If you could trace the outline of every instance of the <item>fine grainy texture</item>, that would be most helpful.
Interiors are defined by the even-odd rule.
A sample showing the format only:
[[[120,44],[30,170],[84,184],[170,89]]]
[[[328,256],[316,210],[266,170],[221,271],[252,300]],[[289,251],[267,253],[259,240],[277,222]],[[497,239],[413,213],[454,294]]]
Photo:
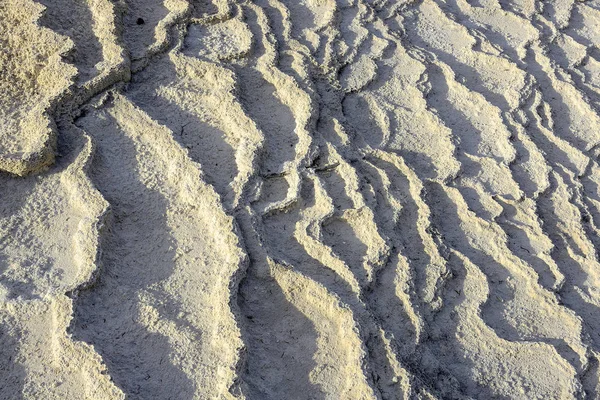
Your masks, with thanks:
[[[27,399],[595,399],[600,398],[600,33],[600,0],[0,0],[0,400]]]

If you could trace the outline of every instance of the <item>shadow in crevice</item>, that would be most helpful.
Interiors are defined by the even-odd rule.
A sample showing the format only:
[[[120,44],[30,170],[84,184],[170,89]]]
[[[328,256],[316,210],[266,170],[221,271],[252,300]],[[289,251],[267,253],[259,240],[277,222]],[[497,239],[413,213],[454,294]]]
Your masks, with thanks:
[[[513,342],[523,341],[542,342],[552,345],[561,356],[572,364],[577,366],[578,355],[561,337],[549,337],[542,334],[524,335],[518,331],[508,319],[506,310],[514,299],[516,289],[507,282],[514,277],[509,268],[498,262],[491,256],[471,245],[470,240],[464,228],[458,207],[439,183],[427,183],[428,201],[432,211],[432,218],[440,230],[447,244],[465,256],[473,265],[477,266],[486,277],[489,293],[487,300],[480,305],[482,319],[500,338]],[[535,300],[535,294],[530,297]]]
[[[8,325],[0,324],[0,400],[20,400],[24,398],[22,392],[25,384],[26,374],[25,368],[17,361],[18,353],[18,338],[22,333],[15,334],[9,331]]]
[[[369,104],[368,100],[364,97],[358,94],[351,93],[345,97],[342,103],[342,111],[348,122],[354,129],[362,137],[365,142],[374,148],[380,148],[384,142],[385,136],[384,130],[390,130],[385,127],[381,117],[377,116],[373,109],[373,105]]]
[[[76,138],[68,137],[62,130],[58,136],[58,155],[53,166],[37,175],[18,177],[0,172],[0,286],[6,290],[5,297],[9,299],[29,300],[42,297],[50,291],[63,286],[68,277],[64,275],[65,265],[57,261],[57,252],[52,250],[52,245],[45,243],[39,231],[31,227],[34,221],[43,219],[48,226],[52,225],[63,230],[65,235],[72,234],[69,218],[64,217],[69,211],[70,204],[66,201],[62,181],[68,173],[64,171],[79,156],[80,144]],[[60,219],[60,225],[55,224]],[[63,215],[62,219],[57,215]]]
[[[428,67],[428,78],[432,88],[427,98],[428,106],[434,109],[445,125],[451,129],[453,134],[459,139],[461,150],[467,153],[478,156],[487,156],[481,150],[483,138],[481,129],[476,128],[467,115],[449,99],[450,92],[450,88],[442,69],[436,65],[432,64]],[[497,161],[503,161],[501,158]]]
[[[600,319],[600,308],[589,301],[588,286],[589,274],[573,256],[574,243],[572,238],[565,234],[560,217],[555,212],[555,199],[545,194],[539,198],[537,209],[538,215],[543,222],[541,226],[544,233],[552,242],[553,248],[550,255],[556,263],[560,271],[565,276],[565,281],[559,292],[561,302],[579,316],[584,322],[584,331],[590,336],[592,348],[596,351],[600,350],[600,332],[596,329],[588,329],[595,325]],[[547,192],[552,193],[558,189],[558,180],[551,173],[550,177],[551,189]]]
[[[368,351],[368,356],[361,368],[361,372],[370,386],[378,385],[379,378],[384,378],[392,369],[390,361],[385,354],[384,344],[379,336],[380,330],[368,305],[364,304],[361,299],[361,288],[355,288],[335,271],[324,263],[328,261],[320,259],[318,254],[315,254],[314,247],[318,245],[313,241],[318,239],[313,237],[304,239],[309,240],[313,243],[302,243],[303,233],[297,232],[296,224],[304,218],[314,218],[312,207],[316,206],[319,201],[315,193],[315,182],[310,179],[302,183],[300,201],[289,212],[273,214],[264,220],[264,230],[263,235],[268,246],[269,255],[283,262],[326,289],[328,293],[339,298],[342,303],[350,310],[357,329],[357,339],[364,343]],[[313,251],[311,255],[306,246],[313,247]],[[322,249],[327,249],[326,245],[321,242]]]
[[[163,89],[175,84],[177,72],[172,61],[167,58],[162,58],[158,63],[142,73],[132,84],[127,93],[128,99],[150,116],[153,120],[165,126],[171,130],[173,137],[182,147],[186,148],[189,156],[194,162],[199,163],[205,179],[216,191],[221,197],[226,209],[231,205],[235,196],[234,190],[231,184],[239,173],[236,161],[236,150],[226,141],[226,133],[219,128],[216,123],[212,123],[199,101],[198,88],[191,88],[187,91],[181,90],[177,93],[177,101],[169,99],[158,93]],[[161,69],[159,73],[154,67]],[[163,79],[155,79],[158,75]]]
[[[219,7],[215,3],[213,0],[192,0],[191,3],[193,7],[194,11],[194,17],[199,18],[217,15],[219,11]]]
[[[38,22],[43,26],[59,34],[69,37],[74,42],[74,48],[70,54],[65,58],[77,67],[79,74],[79,81],[84,82],[98,74],[94,66],[103,60],[102,47],[93,30],[94,22],[94,18],[87,2],[72,0],[34,0],[46,7],[45,12]]]
[[[269,255],[276,259],[282,260],[289,265],[293,265],[301,273],[325,287],[329,292],[336,293],[347,304],[357,304],[358,295],[353,288],[332,269],[324,265],[320,261],[309,255],[304,245],[300,243],[295,232],[296,223],[305,217],[303,211],[314,207],[316,203],[315,194],[315,189],[311,180],[302,183],[301,194],[301,202],[288,212],[269,215],[263,222],[263,236],[268,247]]]
[[[261,129],[265,137],[265,155],[262,160],[265,175],[281,172],[284,163],[296,159],[295,147],[299,139],[295,133],[296,123],[294,116],[289,108],[277,97],[277,88],[265,79],[259,71],[249,67],[237,68],[238,80],[240,88],[240,98],[249,115]]]
[[[19,233],[20,229],[24,223],[24,219],[23,215],[28,204],[27,200],[35,190],[35,183],[40,178],[36,177],[17,178],[9,174],[0,172],[0,222],[2,226],[0,238],[0,286],[8,290],[8,298],[12,298],[20,296],[24,296],[28,298],[32,297],[35,290],[34,285],[27,285],[17,284],[6,273],[10,266],[10,261],[5,252],[12,247],[24,246],[24,242],[31,242],[30,238]]]
[[[165,0],[126,0],[127,8],[122,20],[123,26],[122,30],[123,32],[122,36],[127,48],[131,55],[132,60],[137,60],[142,58],[147,54],[148,48],[152,46],[155,42],[159,23],[169,15],[169,10],[165,5]]]
[[[243,339],[247,352],[247,363],[242,378],[248,387],[247,399],[255,399],[304,398],[309,399],[325,397],[318,387],[310,381],[310,373],[317,366],[312,357],[316,352],[317,333],[312,322],[287,300],[282,290],[274,279],[269,278],[265,279],[258,278],[252,270],[253,265],[240,288],[238,304],[246,321],[239,321]]]
[[[160,290],[159,283],[171,276],[174,266],[175,248],[166,219],[166,201],[160,193],[148,185],[139,168],[139,152],[132,140],[119,129],[117,121],[106,112],[99,112],[83,118],[78,122],[93,139],[97,147],[96,155],[89,173],[90,178],[96,187],[112,206],[112,220],[101,238],[101,266],[100,277],[94,286],[81,292],[75,304],[74,319],[70,328],[75,337],[92,345],[102,357],[115,384],[123,390],[128,399],[171,399],[176,392],[179,398],[192,398],[195,390],[194,384],[172,361],[174,357],[168,337],[151,331],[147,325],[140,322],[142,302],[141,295],[151,296],[152,291]]]
[[[244,383],[244,394],[249,399],[281,399],[285,398],[304,399],[314,399],[325,398],[324,394],[318,386],[311,382],[310,375],[317,365],[313,358],[317,350],[318,334],[313,323],[287,299],[282,289],[272,276],[264,250],[250,222],[250,217],[240,212],[238,218],[250,259],[247,275],[240,285],[238,296],[238,305],[242,315],[238,321],[247,353],[245,369],[241,372],[241,378]]]
[[[536,244],[525,229],[519,224],[514,222],[518,212],[517,207],[501,198],[495,200],[503,207],[503,211],[496,219],[496,223],[507,233],[507,245],[510,251],[528,263],[534,269],[538,276],[538,283],[543,287],[549,290],[554,290],[557,286],[558,282],[556,277],[548,264],[535,253]]]
[[[423,377],[429,384],[437,389],[441,398],[448,399],[477,398],[482,399],[499,398],[497,394],[490,388],[481,384],[476,378],[476,367],[472,359],[468,357],[463,344],[457,340],[457,333],[459,329],[459,323],[456,315],[462,303],[466,302],[469,295],[465,289],[467,277],[467,270],[463,260],[453,253],[449,253],[446,262],[452,273],[447,281],[441,295],[443,299],[444,307],[436,314],[428,329],[428,336],[421,346],[425,351],[420,352],[420,366]],[[433,355],[438,359],[432,363],[429,358]],[[436,380],[431,378],[437,376]]]
[[[317,28],[317,23],[316,19],[320,16],[305,3],[296,1],[284,0],[282,3],[289,15],[289,22],[291,22],[291,30],[292,36],[308,48],[313,48],[310,42],[307,38],[307,32],[314,32]]]
[[[504,307],[500,304],[508,304],[514,299],[514,292],[507,282],[511,275],[504,266],[495,261],[492,257],[475,248],[470,244],[470,240],[464,230],[458,207],[452,200],[441,185],[437,183],[426,183],[427,196],[426,200],[430,207],[433,222],[440,230],[441,236],[448,246],[455,249],[469,259],[472,263],[480,268],[487,278],[490,292],[487,302],[481,305],[482,317],[490,327],[496,331],[500,336],[513,341],[520,339],[515,335],[514,328],[507,323],[504,313]],[[502,300],[501,302],[491,301],[491,299]]]
[[[385,226],[388,236],[392,237],[395,243],[401,245],[403,255],[407,257],[413,271],[412,278],[415,305],[420,308],[424,317],[428,317],[430,312],[433,311],[431,302],[437,297],[434,287],[428,283],[433,275],[438,275],[434,281],[438,281],[445,271],[444,267],[437,264],[429,252],[418,228],[420,224],[419,207],[416,200],[411,192],[411,182],[402,172],[391,163],[378,159],[369,160],[374,166],[385,172],[390,183],[388,197],[395,197],[402,207],[398,215],[394,215],[395,206],[386,198],[377,208],[377,214],[382,216],[381,221],[385,221]],[[371,173],[367,175],[370,181],[377,179],[377,173]],[[375,185],[384,186],[379,180]],[[366,169],[367,164],[362,168]]]
[[[369,277],[363,261],[367,254],[368,250],[367,246],[358,238],[354,229],[346,219],[341,217],[330,217],[323,223],[322,232],[322,236],[323,244],[331,248],[334,254],[348,266],[357,280],[362,286],[366,287],[369,281]]]

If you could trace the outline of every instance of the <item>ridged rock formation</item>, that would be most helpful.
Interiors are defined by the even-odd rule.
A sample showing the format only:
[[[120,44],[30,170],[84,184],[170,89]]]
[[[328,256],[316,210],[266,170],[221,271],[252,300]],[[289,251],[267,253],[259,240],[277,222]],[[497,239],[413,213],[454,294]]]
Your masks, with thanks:
[[[0,399],[600,399],[600,0],[4,0],[0,8]]]

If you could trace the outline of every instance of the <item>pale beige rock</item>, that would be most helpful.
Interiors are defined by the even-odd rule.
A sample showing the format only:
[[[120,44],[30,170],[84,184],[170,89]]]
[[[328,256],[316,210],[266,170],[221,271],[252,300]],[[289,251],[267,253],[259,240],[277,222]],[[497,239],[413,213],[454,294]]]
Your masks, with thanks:
[[[471,0],[254,0],[13,0],[0,2],[0,399],[584,399],[600,397],[600,53],[600,1]]]

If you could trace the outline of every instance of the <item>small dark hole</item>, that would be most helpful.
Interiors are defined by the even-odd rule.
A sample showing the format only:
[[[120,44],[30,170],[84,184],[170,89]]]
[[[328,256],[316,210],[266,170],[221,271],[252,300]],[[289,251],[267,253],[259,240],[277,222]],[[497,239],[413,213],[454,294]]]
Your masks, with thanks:
[[[145,22],[143,18],[138,18],[136,21],[137,25],[143,25]]]

